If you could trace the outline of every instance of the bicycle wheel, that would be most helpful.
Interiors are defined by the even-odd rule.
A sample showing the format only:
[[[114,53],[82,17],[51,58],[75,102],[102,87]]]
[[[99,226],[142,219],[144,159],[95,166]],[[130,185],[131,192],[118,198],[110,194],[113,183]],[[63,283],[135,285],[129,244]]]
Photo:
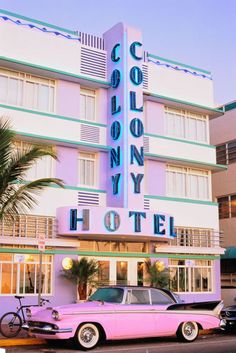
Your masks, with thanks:
[[[22,324],[22,320],[20,316],[15,312],[8,312],[1,317],[0,322],[0,331],[2,335],[9,338],[17,336],[21,329]]]

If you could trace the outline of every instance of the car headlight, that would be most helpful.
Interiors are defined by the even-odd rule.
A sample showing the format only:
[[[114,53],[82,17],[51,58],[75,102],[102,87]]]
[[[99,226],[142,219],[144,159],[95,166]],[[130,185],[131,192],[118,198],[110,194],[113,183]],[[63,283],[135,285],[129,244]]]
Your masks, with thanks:
[[[30,308],[26,308],[26,314],[27,318],[31,318],[32,316],[32,314]]]
[[[55,320],[60,320],[61,318],[59,312],[57,310],[53,310],[52,313],[52,318]]]

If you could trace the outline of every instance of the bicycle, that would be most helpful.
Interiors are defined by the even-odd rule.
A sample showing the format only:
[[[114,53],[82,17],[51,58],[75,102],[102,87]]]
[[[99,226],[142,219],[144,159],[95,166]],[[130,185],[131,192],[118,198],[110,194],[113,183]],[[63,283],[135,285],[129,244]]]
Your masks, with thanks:
[[[24,296],[15,296],[15,298],[19,300],[19,302],[20,306],[18,307],[16,312],[8,312],[3,315],[0,320],[0,333],[5,337],[9,338],[16,337],[19,333],[23,324],[26,323],[24,309],[34,306],[39,306],[37,305],[22,305],[21,300],[25,298]],[[41,301],[40,305],[43,305],[50,302],[49,300],[42,298],[41,297]]]

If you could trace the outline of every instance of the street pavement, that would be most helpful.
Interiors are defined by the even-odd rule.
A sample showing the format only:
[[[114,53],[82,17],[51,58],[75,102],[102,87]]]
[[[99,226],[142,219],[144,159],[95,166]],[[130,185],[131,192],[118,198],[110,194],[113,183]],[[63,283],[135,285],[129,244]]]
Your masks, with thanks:
[[[139,340],[133,340],[106,342],[102,344],[90,352],[97,353],[236,353],[236,334],[214,333],[205,335],[201,335],[194,343],[180,343],[174,337]],[[72,344],[67,342],[61,342],[61,341],[54,345],[40,345],[6,347],[6,353],[71,353],[82,352],[79,350],[74,348]]]

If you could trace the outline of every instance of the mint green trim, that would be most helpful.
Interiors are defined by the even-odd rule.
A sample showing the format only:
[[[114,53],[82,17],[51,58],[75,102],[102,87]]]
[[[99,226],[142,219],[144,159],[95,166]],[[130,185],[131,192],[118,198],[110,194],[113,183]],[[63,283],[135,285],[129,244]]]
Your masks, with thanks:
[[[170,63],[177,65],[179,65],[183,67],[189,68],[197,71],[202,72],[206,74],[211,75],[211,72],[203,69],[192,66],[185,64],[175,61],[168,59],[158,56],[152,54],[148,54],[148,57],[152,57],[152,58],[156,59]]]
[[[144,195],[145,198],[152,199],[157,199],[167,201],[181,202],[186,203],[200,204],[212,206],[218,206],[218,203],[216,202],[207,201],[191,199],[183,198],[177,198],[164,196],[152,195]]]
[[[217,168],[218,169],[227,170],[227,166],[219,164],[206,163],[204,162],[192,160],[188,160],[188,159],[172,157],[168,156],[160,155],[149,153],[145,153],[145,156],[150,157],[156,158],[159,159],[163,159],[172,162],[172,161],[183,162],[195,165],[201,166],[205,166],[211,168],[211,167],[215,169]]]
[[[49,27],[57,30],[61,30],[62,31],[70,34],[77,35],[78,37],[78,35],[77,31],[74,31],[67,29],[54,25],[44,22],[34,19],[24,16],[8,11],[1,9],[0,8],[0,13],[2,13],[6,15],[12,16],[20,19],[32,22],[40,25]]]
[[[64,189],[80,191],[96,192],[99,193],[106,193],[106,191],[104,190],[91,188],[81,187],[65,185],[62,187],[56,184],[52,184],[49,186],[48,187]],[[26,180],[19,180],[21,181],[16,181],[15,184],[27,184],[30,182]]]
[[[229,103],[224,105],[224,108],[226,112],[232,110],[236,108],[236,102],[235,101],[231,103]]]
[[[147,92],[146,95],[152,97],[161,99],[166,100],[180,104],[185,105],[191,106],[191,107],[203,109],[209,111],[207,112],[216,113],[221,113],[222,115],[224,114],[224,110],[223,107],[219,108],[212,108],[194,103],[193,102],[189,102],[173,98],[156,94]],[[145,92],[144,93],[145,95]]]
[[[64,188],[65,189],[80,191],[93,192],[102,193],[106,193],[106,191],[104,190],[91,188],[81,187],[71,186],[65,185]],[[58,188],[62,188],[59,185],[55,184],[53,185],[49,186],[51,187]]]
[[[168,254],[160,253],[162,254],[152,253],[125,253],[103,252],[82,251],[74,250],[67,250],[62,249],[58,250],[45,250],[44,254],[49,255],[70,255],[93,256],[115,257],[138,258],[170,258],[193,259],[199,259],[216,260],[220,259],[220,256],[202,255],[198,255],[180,254],[182,255],[174,254]],[[8,248],[4,248],[0,247],[0,253],[8,253],[29,254],[39,254],[38,249]]]
[[[110,86],[110,84],[108,81],[104,81],[87,77],[86,76],[78,75],[68,72],[63,71],[56,69],[39,65],[26,62],[10,58],[2,56],[0,56],[0,60],[2,60],[19,64],[26,66],[43,70],[71,77],[76,78],[98,83],[103,85]]]
[[[150,136],[151,137],[165,139],[175,141],[181,142],[189,144],[198,145],[196,146],[201,146],[209,148],[216,149],[216,146],[208,144],[201,143],[193,141],[186,140],[178,138],[168,137],[170,136],[159,135],[148,133],[143,134],[146,136]]]
[[[94,126],[103,127],[107,127],[107,125],[105,124],[79,119],[63,116],[55,114],[38,111],[20,107],[7,105],[5,104],[0,103],[0,107],[7,109],[9,109],[19,111],[30,113],[37,115],[59,119],[81,123]]]
[[[23,132],[15,131],[16,135],[24,136],[26,137],[30,137],[47,141],[52,141],[65,143],[79,146],[90,147],[95,148],[101,150],[109,151],[111,147],[98,144],[93,144],[84,142],[80,142],[76,141],[63,139],[52,137],[39,135],[28,133]]]

